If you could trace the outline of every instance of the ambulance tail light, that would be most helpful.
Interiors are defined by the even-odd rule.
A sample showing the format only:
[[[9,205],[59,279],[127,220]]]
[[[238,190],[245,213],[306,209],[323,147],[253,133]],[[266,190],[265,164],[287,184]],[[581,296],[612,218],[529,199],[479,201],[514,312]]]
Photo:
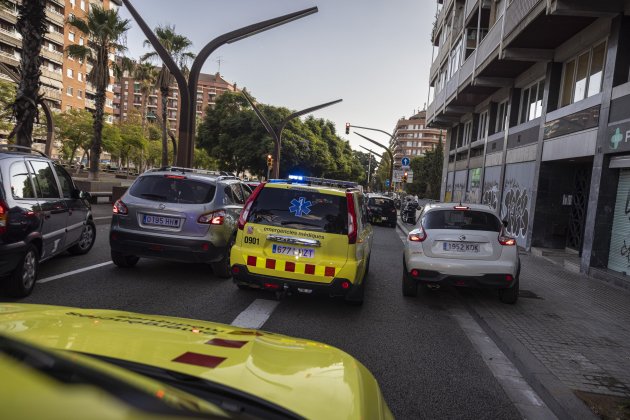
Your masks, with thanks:
[[[258,185],[248,199],[239,217],[238,222],[238,229],[243,230],[246,223],[253,204],[260,192],[265,186],[266,182],[262,182],[262,183]]]
[[[348,223],[348,244],[356,244],[358,231],[357,220],[354,201],[354,197],[353,193],[349,192],[345,194],[347,199]]]

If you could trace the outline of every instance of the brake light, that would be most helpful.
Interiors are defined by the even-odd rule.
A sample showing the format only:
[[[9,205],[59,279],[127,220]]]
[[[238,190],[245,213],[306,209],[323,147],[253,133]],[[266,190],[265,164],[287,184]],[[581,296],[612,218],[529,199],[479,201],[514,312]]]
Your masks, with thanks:
[[[9,209],[8,205],[2,200],[0,200],[0,235],[6,233],[8,227]]]
[[[113,208],[113,214],[123,215],[127,215],[128,213],[128,209],[124,203],[119,199],[114,203]]]
[[[238,224],[238,229],[243,230],[250,212],[251,208],[253,204],[260,192],[265,186],[266,182],[263,182],[257,186],[257,187],[250,196],[247,201],[239,217]]]
[[[353,193],[346,193],[348,213],[348,244],[355,244],[357,240],[357,223]]]
[[[507,236],[504,230],[502,230],[499,235],[498,238],[499,243],[504,246],[512,246],[516,245],[516,239],[515,239],[511,237]]]
[[[176,179],[180,180],[187,179],[186,176],[176,175],[165,175],[165,178],[170,179]]]
[[[223,210],[218,210],[210,213],[199,216],[198,223],[203,224],[219,225],[223,225],[226,214],[225,210],[221,209]]]
[[[416,278],[420,276],[420,271],[416,269],[412,269],[410,273],[412,277]]]
[[[454,209],[457,210],[470,210],[470,208],[466,206],[455,206]]]
[[[426,231],[424,230],[422,226],[421,226],[417,229],[415,229],[410,232],[408,236],[408,240],[414,242],[423,242],[427,237]]]

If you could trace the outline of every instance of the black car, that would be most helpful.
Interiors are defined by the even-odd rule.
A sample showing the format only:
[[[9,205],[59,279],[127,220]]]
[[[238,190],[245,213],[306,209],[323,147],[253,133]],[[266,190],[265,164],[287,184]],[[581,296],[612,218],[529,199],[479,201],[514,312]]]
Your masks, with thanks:
[[[368,220],[373,224],[383,224],[391,227],[395,227],[397,222],[397,212],[394,200],[384,196],[369,194],[367,203],[368,215]]]
[[[66,170],[41,153],[34,151],[29,148],[11,145],[0,145],[0,284],[6,293],[15,297],[24,297],[30,294],[36,281],[39,263],[67,251],[76,254],[85,254],[93,247],[96,232],[88,199],[89,195],[78,190]]]

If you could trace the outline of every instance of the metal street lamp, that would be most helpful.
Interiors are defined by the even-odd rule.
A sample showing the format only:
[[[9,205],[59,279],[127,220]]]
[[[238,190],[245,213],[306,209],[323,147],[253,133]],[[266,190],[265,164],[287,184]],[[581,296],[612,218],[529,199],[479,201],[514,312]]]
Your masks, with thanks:
[[[246,91],[244,88],[241,92],[254,110],[259,119],[267,131],[272,136],[275,144],[274,149],[273,178],[279,178],[281,148],[282,138],[282,133],[288,122],[301,116],[343,101],[340,99],[305,109],[291,114],[282,120],[277,126],[273,127],[269,121]]]
[[[393,175],[394,159],[392,151],[387,147],[374,140],[367,137],[359,133],[355,132],[353,133],[356,134],[361,137],[382,148],[385,149],[390,159],[390,188],[389,186],[390,192],[393,191]],[[382,131],[380,130],[376,130],[375,128],[375,131]],[[354,127],[357,128],[361,128],[359,127]]]
[[[370,192],[370,186],[371,168],[371,164],[372,154],[379,157],[383,160],[383,156],[373,151],[372,150],[360,145],[359,147],[360,147],[369,152],[368,170],[368,174],[367,185],[368,192]]]
[[[224,34],[212,40],[200,51],[191,68],[187,81],[185,76],[152,31],[133,6],[130,0],[122,0],[129,11],[155,49],[157,53],[176,80],[181,98],[179,136],[179,152],[177,156],[177,166],[191,167],[193,162],[195,129],[195,112],[197,84],[202,67],[211,53],[223,45],[235,42],[270,29],[301,18],[317,12],[318,8],[314,7],[260,22]]]

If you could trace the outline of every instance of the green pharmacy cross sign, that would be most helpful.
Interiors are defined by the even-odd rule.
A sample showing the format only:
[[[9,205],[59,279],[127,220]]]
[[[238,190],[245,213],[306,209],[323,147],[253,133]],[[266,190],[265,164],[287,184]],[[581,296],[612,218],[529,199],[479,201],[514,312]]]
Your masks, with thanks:
[[[630,123],[626,122],[620,124],[616,124],[609,128],[608,135],[609,136],[605,146],[609,151],[621,152],[624,151],[630,151]]]
[[[623,141],[624,137],[620,130],[620,128],[617,128],[614,135],[611,138],[611,147],[613,150],[617,150],[619,146],[619,144]]]

